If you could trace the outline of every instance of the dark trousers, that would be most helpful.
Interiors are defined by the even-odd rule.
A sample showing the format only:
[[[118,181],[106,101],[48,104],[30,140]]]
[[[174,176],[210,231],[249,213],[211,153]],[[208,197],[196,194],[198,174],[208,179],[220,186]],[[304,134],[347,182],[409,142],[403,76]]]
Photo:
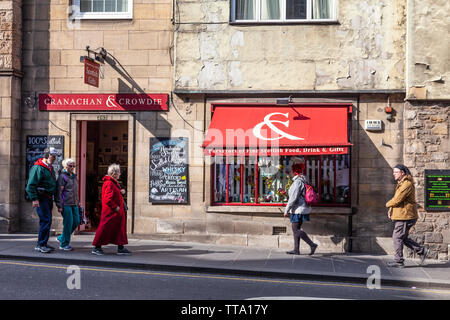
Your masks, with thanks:
[[[419,244],[412,240],[407,237],[412,226],[414,226],[417,220],[415,219],[413,220],[398,220],[394,221],[394,226],[393,237],[395,253],[394,260],[397,262],[404,262],[403,253],[403,247],[404,245],[412,250],[416,253],[420,253],[423,252],[423,248]]]
[[[38,246],[46,246],[49,239],[51,226],[52,222],[52,216],[53,200],[45,197],[39,200],[39,207],[36,208],[36,211],[39,217],[39,227],[38,242]]]
[[[306,242],[309,246],[313,246],[314,244],[310,238],[308,236],[301,228],[303,221],[301,220],[298,222],[292,222],[292,227],[294,239],[294,251],[299,252],[299,247],[300,239],[301,239]]]

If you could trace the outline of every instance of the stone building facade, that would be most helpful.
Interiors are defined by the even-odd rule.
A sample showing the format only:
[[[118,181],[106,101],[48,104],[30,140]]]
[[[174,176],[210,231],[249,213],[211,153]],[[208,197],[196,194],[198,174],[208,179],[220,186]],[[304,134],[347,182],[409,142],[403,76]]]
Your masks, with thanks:
[[[16,35],[16,50],[7,51],[11,62],[16,51],[16,67],[4,67],[0,79],[9,83],[0,89],[2,108],[0,168],[10,179],[0,187],[0,227],[5,231],[37,231],[37,220],[28,203],[23,200],[21,187],[25,184],[26,137],[30,135],[64,135],[64,156],[80,160],[89,153],[89,139],[82,137],[96,128],[114,128],[118,121],[126,125],[128,141],[126,157],[127,168],[128,231],[136,236],[175,240],[281,248],[290,248],[293,240],[289,220],[283,218],[278,205],[215,204],[216,178],[212,158],[204,153],[203,144],[217,107],[229,105],[281,108],[276,101],[287,97],[293,107],[343,105],[350,111],[348,137],[351,144],[348,150],[350,199],[347,205],[324,205],[313,207],[312,220],[303,226],[323,252],[343,252],[392,253],[392,223],[387,219],[385,204],[393,195],[395,187],[391,167],[403,162],[413,170],[421,216],[412,235],[431,247],[431,258],[447,259],[450,233],[449,212],[432,213],[424,210],[424,169],[449,169],[448,103],[450,98],[445,83],[448,78],[448,48],[437,37],[448,29],[442,8],[449,5],[446,1],[435,1],[426,6],[415,0],[375,1],[330,1],[329,19],[315,20],[313,12],[298,21],[239,21],[234,0],[183,0],[133,1],[132,18],[112,20],[98,19],[71,20],[70,0],[29,1],[1,1],[0,18],[14,16],[18,26],[10,37],[2,30],[2,49]],[[150,142],[151,137],[186,137],[189,142],[189,202],[185,204],[158,204],[149,202]],[[66,111],[54,112],[37,110],[35,97],[39,94],[87,94],[165,93],[170,95],[168,111],[107,112]],[[120,63],[108,61],[101,67],[100,87],[96,88],[83,84],[83,67],[79,57],[86,55],[86,45],[92,49],[103,48]],[[381,120],[382,128],[378,131],[365,130],[365,120]],[[53,225],[58,232],[61,228],[60,218],[56,214]],[[103,135],[112,135],[107,129],[101,129]],[[386,106],[394,109],[392,114],[386,113]],[[102,150],[110,145],[94,145]],[[6,61],[1,50],[0,63]]]
[[[20,160],[21,118],[20,114],[21,98],[22,63],[21,58],[22,34],[21,6],[22,2],[17,0],[12,1],[0,1],[0,122],[0,173],[1,177],[0,190],[0,232],[12,232],[20,230],[20,221],[18,214],[20,211],[20,193],[18,187],[21,182],[20,177],[21,166],[19,164]]]

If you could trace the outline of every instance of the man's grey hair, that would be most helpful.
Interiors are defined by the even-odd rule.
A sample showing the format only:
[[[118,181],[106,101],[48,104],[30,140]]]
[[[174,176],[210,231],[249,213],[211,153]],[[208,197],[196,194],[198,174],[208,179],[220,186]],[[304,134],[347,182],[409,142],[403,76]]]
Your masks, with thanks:
[[[115,173],[118,172],[120,172],[120,165],[118,164],[112,164],[108,167],[107,173],[110,177],[111,176]]]

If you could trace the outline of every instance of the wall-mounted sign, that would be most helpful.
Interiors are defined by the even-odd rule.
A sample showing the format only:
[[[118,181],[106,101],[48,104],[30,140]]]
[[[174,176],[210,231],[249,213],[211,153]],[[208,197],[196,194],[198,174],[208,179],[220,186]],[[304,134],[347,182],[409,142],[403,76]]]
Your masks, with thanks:
[[[425,170],[425,209],[429,211],[450,211],[450,170]]]
[[[56,159],[53,165],[56,175],[62,167],[62,161],[64,157],[64,136],[28,135],[26,138],[26,179],[28,179],[29,171],[36,161],[43,156],[44,150],[51,147],[55,148],[57,153]]]
[[[84,57],[84,83],[98,88],[99,86],[100,66],[98,63],[91,59],[87,57]]]
[[[380,120],[365,120],[365,130],[374,131],[381,131],[382,129],[382,121]]]
[[[168,111],[168,94],[39,94],[39,111],[112,111]]]
[[[150,138],[149,194],[149,202],[160,204],[188,204],[188,188],[189,184],[188,163],[188,138],[181,137],[179,138]]]

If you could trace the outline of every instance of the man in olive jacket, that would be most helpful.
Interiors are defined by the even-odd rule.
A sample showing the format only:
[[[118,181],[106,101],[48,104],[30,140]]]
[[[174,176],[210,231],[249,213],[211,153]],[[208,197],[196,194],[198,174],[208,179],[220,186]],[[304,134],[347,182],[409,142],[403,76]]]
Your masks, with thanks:
[[[393,168],[393,175],[397,183],[394,197],[385,204],[388,209],[388,217],[394,221],[394,228],[393,237],[395,253],[394,260],[393,262],[388,263],[388,266],[395,267],[404,267],[403,246],[405,245],[419,255],[422,263],[426,257],[428,250],[426,247],[421,246],[414,241],[408,238],[410,228],[415,225],[418,217],[417,211],[417,207],[415,199],[415,192],[414,181],[408,168],[404,165],[398,164]]]
[[[36,210],[39,217],[39,226],[38,243],[34,250],[44,253],[48,253],[55,249],[47,244],[49,239],[52,220],[53,197],[56,191],[56,181],[55,172],[53,168],[53,164],[56,158],[56,150],[53,148],[45,149],[43,158],[38,159],[30,170],[26,191],[29,197],[32,201],[32,205]]]

